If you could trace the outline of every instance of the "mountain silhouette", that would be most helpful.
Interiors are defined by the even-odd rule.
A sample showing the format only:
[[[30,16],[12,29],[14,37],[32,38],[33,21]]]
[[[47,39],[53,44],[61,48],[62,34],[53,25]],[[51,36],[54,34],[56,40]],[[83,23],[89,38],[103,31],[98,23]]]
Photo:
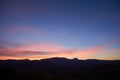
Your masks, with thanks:
[[[9,80],[11,78],[13,80],[120,80],[119,76],[120,70],[120,60],[100,60],[92,59],[84,60],[80,60],[76,58],[72,59],[69,59],[61,57],[53,57],[55,58],[50,58],[38,60],[26,60],[28,59],[22,60],[0,60],[0,80]]]

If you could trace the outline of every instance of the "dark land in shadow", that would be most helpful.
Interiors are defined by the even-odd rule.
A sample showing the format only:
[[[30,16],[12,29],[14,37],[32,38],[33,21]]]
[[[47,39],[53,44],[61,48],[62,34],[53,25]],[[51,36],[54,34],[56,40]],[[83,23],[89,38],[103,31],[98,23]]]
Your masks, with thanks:
[[[34,60],[33,61],[27,60],[0,60],[0,80],[120,80],[120,75],[119,77],[120,71],[120,60],[97,60],[93,59],[85,60],[79,60],[76,58],[72,59],[62,58],[48,58],[50,59]]]

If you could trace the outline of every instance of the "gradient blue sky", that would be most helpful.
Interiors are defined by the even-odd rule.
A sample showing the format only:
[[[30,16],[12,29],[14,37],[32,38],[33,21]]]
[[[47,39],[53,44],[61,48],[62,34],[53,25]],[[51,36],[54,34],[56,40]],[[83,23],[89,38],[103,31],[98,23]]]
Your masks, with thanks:
[[[11,53],[7,53],[9,52],[5,49],[14,49],[24,51],[35,50],[39,51],[43,54],[41,55],[39,54],[40,56],[34,59],[40,58],[44,54],[40,51],[48,52],[52,53],[53,51],[52,57],[54,56],[59,57],[58,53],[63,52],[67,52],[67,56],[61,53],[62,57],[66,57],[71,58],[76,57],[84,59],[90,58],[94,59],[120,59],[120,4],[119,6],[120,1],[118,0],[1,0],[0,3],[0,43],[1,51],[0,55],[1,59],[7,59],[11,57],[12,56],[12,58],[16,58],[15,56],[19,57],[20,56],[24,54],[19,55],[15,52]],[[102,45],[102,50],[100,50],[89,56],[92,52],[89,52],[91,49],[93,50],[100,47],[100,49]],[[74,56],[69,53],[68,52],[68,51],[72,51],[76,53],[76,51],[78,52]],[[26,57],[32,59],[28,53],[22,52],[28,56]],[[8,54],[14,54],[14,55],[9,56]],[[82,54],[83,56],[78,56]],[[30,47],[30,46],[34,46],[35,47]],[[24,48],[24,50],[22,49],[20,48]],[[47,54],[44,55],[48,56]],[[34,53],[33,52],[32,57]],[[37,55],[36,52],[35,55]],[[42,57],[45,58],[47,57]]]

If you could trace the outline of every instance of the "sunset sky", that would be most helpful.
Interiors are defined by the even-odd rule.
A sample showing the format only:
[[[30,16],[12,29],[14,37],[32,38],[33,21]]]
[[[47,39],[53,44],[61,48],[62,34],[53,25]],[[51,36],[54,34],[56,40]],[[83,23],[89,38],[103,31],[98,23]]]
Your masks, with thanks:
[[[36,59],[40,59],[54,57],[59,57],[74,58],[76,57],[80,59],[97,59],[114,60],[119,59],[120,61],[120,4],[119,6],[120,2],[119,0],[0,0],[0,59],[29,59],[33,60]]]

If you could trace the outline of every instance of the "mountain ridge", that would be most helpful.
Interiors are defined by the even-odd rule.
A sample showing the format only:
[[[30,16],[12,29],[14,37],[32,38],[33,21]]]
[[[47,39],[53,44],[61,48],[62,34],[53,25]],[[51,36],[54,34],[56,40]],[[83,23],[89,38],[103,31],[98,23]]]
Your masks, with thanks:
[[[71,59],[63,57],[52,57],[50,58],[45,58],[37,60],[24,59],[11,59],[1,60],[0,58],[0,61],[38,61],[43,60],[56,59],[60,59],[73,60],[83,60],[81,61],[89,60],[94,61],[92,60],[96,61],[94,60],[99,61],[120,61],[120,60],[108,60],[96,59],[83,59],[85,60],[81,59],[76,58],[76,57]]]
[[[120,60],[115,60],[111,61],[105,60],[96,60],[92,59],[84,60],[80,60],[76,58],[71,59],[54,57],[54,58],[43,59],[39,60],[27,60],[29,59],[21,60],[0,60],[0,77],[4,78],[8,78],[6,76],[10,77],[12,80],[116,80],[114,79],[119,80],[120,78],[119,79],[120,68]],[[3,79],[5,80],[9,80],[9,78],[7,79]],[[14,78],[16,78],[17,76],[17,79],[13,79]],[[12,75],[12,78],[11,77]]]

